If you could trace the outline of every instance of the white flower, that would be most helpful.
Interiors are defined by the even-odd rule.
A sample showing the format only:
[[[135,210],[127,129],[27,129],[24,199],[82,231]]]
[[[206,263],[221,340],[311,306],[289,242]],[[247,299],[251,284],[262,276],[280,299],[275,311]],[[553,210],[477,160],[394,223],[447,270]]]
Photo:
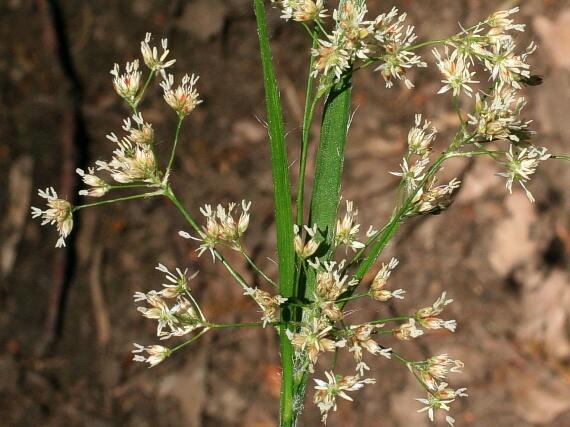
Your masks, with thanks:
[[[142,73],[139,70],[139,62],[137,59],[132,62],[127,62],[125,73],[121,74],[119,65],[115,63],[113,68],[110,72],[113,77],[113,86],[117,94],[131,104],[135,103],[140,86]]]
[[[316,224],[311,228],[305,225],[304,228],[309,238],[309,240],[305,242],[301,236],[299,227],[296,223],[294,226],[294,245],[295,251],[298,257],[304,260],[310,257],[315,253],[319,246],[319,242],[315,238],[317,230],[317,226]]]
[[[436,300],[432,306],[426,307],[419,310],[415,313],[415,317],[421,326],[427,329],[438,329],[445,328],[454,333],[457,325],[455,320],[451,320],[445,321],[435,316],[439,315],[443,311],[444,307],[453,302],[453,299],[448,299],[444,291],[441,296]]]
[[[202,226],[203,232],[201,238],[193,238],[202,242],[197,251],[200,257],[207,249],[211,254],[214,261],[215,259],[214,249],[216,245],[221,244],[229,247],[235,250],[241,250],[241,244],[239,240],[248,228],[250,217],[249,210],[251,206],[251,202],[241,201],[241,213],[238,219],[234,215],[234,211],[236,203],[229,203],[227,209],[218,203],[215,210],[208,204],[200,208],[200,211],[206,219],[206,225]],[[179,235],[186,238],[191,238],[189,234],[183,232]]]
[[[533,203],[535,200],[531,193],[524,184],[530,180],[542,160],[544,161],[551,157],[546,148],[539,148],[532,146],[530,148],[516,149],[513,153],[513,147],[511,144],[509,151],[506,155],[507,160],[504,164],[506,168],[506,172],[497,174],[506,178],[506,187],[511,194],[513,182],[518,182],[524,190],[529,200]]]
[[[465,393],[466,389],[462,388],[455,390],[447,388],[448,384],[442,382],[435,391],[428,394],[427,398],[417,398],[415,399],[426,406],[417,411],[420,412],[427,412],[429,420],[434,422],[434,413],[439,410],[449,412],[450,409],[449,404],[455,401],[456,398],[461,397],[465,397],[469,396]],[[452,417],[446,415],[446,421],[452,426],[455,421]]]
[[[171,350],[163,346],[159,345],[155,345],[147,347],[134,343],[135,348],[132,352],[134,355],[133,360],[137,362],[143,362],[149,364],[149,368],[157,365],[165,359],[170,356]],[[146,357],[140,354],[144,352],[148,353]]]
[[[164,92],[164,98],[167,103],[180,117],[184,117],[188,115],[203,101],[199,99],[199,95],[195,87],[196,84],[200,77],[192,74],[192,76],[184,75],[181,84],[175,89],[173,89],[174,82],[174,78],[172,74],[169,74],[160,84]]]
[[[146,145],[152,144],[154,139],[154,131],[151,124],[145,122],[141,113],[139,112],[132,116],[134,123],[135,121],[136,126],[132,127],[130,118],[124,119],[122,129],[127,132],[129,132],[128,138],[133,142],[137,144]]]
[[[438,91],[438,94],[445,93],[452,89],[453,96],[459,96],[462,91],[469,96],[472,96],[472,89],[469,85],[480,82],[472,79],[475,74],[476,73],[469,70],[469,65],[465,60],[464,56],[460,54],[458,50],[454,50],[450,56],[447,46],[445,48],[445,57],[442,57],[437,49],[433,49],[433,53],[437,61],[437,65],[444,78],[442,82],[446,84]]]
[[[405,157],[401,165],[401,172],[388,172],[393,175],[401,177],[408,194],[416,190],[420,182],[424,179],[425,175],[422,173],[429,162],[429,158],[425,157],[417,161],[411,166],[408,164],[408,160]]]
[[[475,110],[474,114],[468,114],[468,123],[474,126],[477,137],[481,140],[486,141],[505,139],[515,142],[528,139],[534,132],[528,129],[531,121],[523,121],[520,117],[522,111],[526,104],[524,97],[518,97],[515,89],[503,84],[498,87],[492,92],[491,96],[486,96],[476,95]]]
[[[345,346],[346,340],[335,340],[327,337],[333,326],[326,326],[315,318],[310,325],[305,325],[296,333],[287,330],[287,335],[293,346],[300,351],[306,351],[309,361],[309,372],[314,372],[314,365],[316,364],[319,354],[323,352],[333,352],[337,348]]]
[[[498,11],[492,14],[485,22],[489,28],[487,35],[491,40],[493,42],[499,42],[512,37],[505,34],[508,31],[512,30],[522,32],[526,29],[524,24],[515,24],[510,16],[518,12],[520,8],[516,7],[509,10]]]
[[[340,78],[343,72],[349,68],[349,63],[350,55],[348,51],[344,49],[339,33],[333,33],[333,35],[329,35],[327,40],[319,40],[319,46],[311,51],[312,55],[316,57],[314,69],[312,73],[315,78],[320,72],[324,75],[329,75],[330,72],[338,79]]]
[[[175,298],[190,292],[188,286],[188,282],[197,276],[198,271],[188,277],[188,268],[183,271],[179,268],[176,268],[176,275],[172,272],[163,264],[159,263],[155,270],[163,272],[167,281],[171,283],[162,283],[163,289],[158,293],[165,298]]]
[[[65,239],[70,233],[73,227],[73,218],[72,214],[73,210],[73,206],[67,201],[59,198],[53,187],[50,187],[45,190],[38,190],[38,195],[47,200],[47,210],[42,210],[36,207],[31,208],[33,218],[42,218],[41,226],[46,224],[55,225],[59,234],[59,237],[56,243],[56,247],[65,247]]]
[[[385,290],[384,288],[392,272],[398,264],[398,260],[396,258],[392,258],[388,264],[383,263],[381,268],[374,278],[370,288],[372,298],[378,301],[386,301],[392,298],[403,299],[405,292],[402,288],[394,291]]]
[[[400,340],[405,341],[416,338],[424,334],[423,330],[417,328],[415,319],[411,318],[409,321],[401,325],[393,331],[395,337]]]
[[[141,181],[152,184],[160,183],[159,175],[154,154],[150,146],[134,143],[128,138],[124,138],[120,141],[115,134],[112,133],[106,136],[111,141],[117,143],[118,147],[113,153],[113,157],[110,162],[100,161],[96,161],[97,170],[105,170],[109,172],[114,180],[120,183],[128,183]]]
[[[484,61],[485,67],[490,71],[492,80],[496,80],[520,90],[521,86],[520,81],[523,77],[528,78],[531,76],[530,71],[530,65],[526,64],[526,59],[538,48],[534,42],[531,43],[523,54],[516,54],[517,46],[513,40],[509,40],[505,42],[495,43],[492,47],[491,56]]]
[[[365,244],[357,240],[360,224],[356,223],[356,218],[358,215],[358,210],[353,208],[353,202],[346,200],[346,212],[344,218],[337,220],[335,238],[335,246],[345,245],[355,251],[364,248]]]
[[[263,314],[262,318],[263,326],[264,327],[271,323],[279,321],[280,309],[280,305],[286,302],[288,300],[280,295],[272,295],[268,292],[257,288],[247,288],[244,294],[250,296],[254,299],[261,309]]]
[[[423,126],[421,125],[422,119],[422,114],[416,114],[415,119],[415,127],[411,128],[408,134],[408,142],[409,152],[423,157],[429,153],[437,134],[435,127],[431,127],[431,122],[425,120]]]
[[[87,190],[83,190],[79,191],[79,194],[85,196],[97,197],[101,197],[105,195],[109,190],[110,186],[104,180],[99,177],[95,175],[95,171],[94,168],[88,168],[88,173],[81,169],[77,167],[76,172],[77,174],[82,177],[83,182],[92,188]]]
[[[166,56],[167,58],[169,52],[168,47],[168,42],[166,38],[161,40],[161,44],[163,51],[161,55],[159,56],[156,46],[152,47],[150,45],[151,37],[151,33],[146,33],[145,39],[141,43],[141,51],[144,61],[148,68],[154,71],[162,70],[171,66],[177,61],[174,59],[166,61]]]
[[[325,424],[330,410],[336,411],[337,407],[336,398],[339,397],[349,401],[354,400],[346,392],[361,390],[367,384],[375,384],[375,379],[370,378],[362,379],[358,376],[337,376],[332,372],[325,371],[326,381],[319,379],[315,379],[316,385],[315,387],[316,391],[314,395],[313,401],[320,410],[322,417],[322,422]]]
[[[287,21],[292,19],[298,22],[307,22],[325,18],[327,10],[324,7],[324,0],[280,0],[282,1],[271,0],[274,5],[278,4],[282,11],[281,17]]]

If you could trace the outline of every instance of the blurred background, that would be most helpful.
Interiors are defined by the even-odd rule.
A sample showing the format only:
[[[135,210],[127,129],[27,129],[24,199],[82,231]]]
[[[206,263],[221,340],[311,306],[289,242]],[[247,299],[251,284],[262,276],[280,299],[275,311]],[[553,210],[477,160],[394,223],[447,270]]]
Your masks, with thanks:
[[[68,249],[54,250],[55,230],[30,219],[30,205],[43,206],[36,189],[53,185],[61,195],[73,201],[79,185],[74,170],[108,157],[113,148],[104,135],[117,130],[128,113],[113,91],[109,69],[139,56],[139,44],[146,31],[169,38],[177,76],[185,72],[200,74],[199,90],[204,102],[186,122],[172,182],[188,208],[197,216],[199,204],[252,199],[252,221],[245,240],[255,260],[274,276],[276,268],[267,258],[275,255],[271,184],[266,133],[260,122],[265,116],[254,19],[250,0],[128,1],[0,0],[0,228],[0,412],[5,426],[189,426],[268,427],[277,425],[279,382],[278,339],[271,330],[218,331],[152,370],[131,361],[132,343],[153,344],[154,324],[140,316],[131,300],[133,292],[159,288],[163,278],[154,268],[157,262],[201,271],[193,287],[209,318],[221,322],[257,320],[259,314],[221,267],[195,255],[193,244],[176,237],[184,222],[165,200],[149,200],[81,211]],[[407,221],[381,259],[397,256],[402,260],[390,283],[407,290],[406,301],[355,313],[367,319],[430,305],[444,289],[455,299],[446,314],[460,323],[456,335],[432,334],[410,343],[397,344],[401,352],[418,360],[444,351],[466,363],[465,373],[454,377],[452,385],[467,385],[470,397],[454,406],[458,426],[489,427],[570,426],[570,303],[569,268],[570,236],[570,165],[551,161],[542,166],[530,187],[538,201],[531,205],[518,189],[509,197],[493,163],[481,159],[447,164],[445,176],[460,176],[465,182],[454,205],[445,214]],[[443,144],[456,127],[448,96],[436,96],[440,79],[433,67],[412,77],[417,89],[408,92],[401,84],[388,91],[379,76],[367,70],[357,75],[354,93],[355,116],[348,140],[344,195],[360,208],[363,227],[382,225],[391,211],[396,180],[386,172],[397,170],[415,112],[435,122]],[[570,153],[570,1],[522,0],[520,18],[529,28],[520,38],[523,47],[533,38],[541,47],[531,59],[536,74],[544,75],[544,85],[528,89],[527,117],[534,120],[538,143],[557,153]],[[356,394],[354,403],[343,402],[329,420],[329,426],[423,427],[430,424],[413,399],[423,393],[404,367],[388,360],[368,359],[378,383]],[[297,159],[309,43],[301,26],[284,23],[273,9],[269,14],[272,43],[285,109],[291,160]],[[407,11],[421,39],[441,38],[458,31],[458,21],[471,26],[495,10],[515,5],[492,0],[368,1],[372,17],[396,5]],[[159,153],[163,161],[174,132],[175,118],[154,86],[143,106],[144,116],[156,127]],[[300,425],[318,426],[319,413],[309,400]],[[248,280],[256,280],[243,261],[231,253],[227,255]],[[339,372],[350,373],[351,364],[341,362]]]

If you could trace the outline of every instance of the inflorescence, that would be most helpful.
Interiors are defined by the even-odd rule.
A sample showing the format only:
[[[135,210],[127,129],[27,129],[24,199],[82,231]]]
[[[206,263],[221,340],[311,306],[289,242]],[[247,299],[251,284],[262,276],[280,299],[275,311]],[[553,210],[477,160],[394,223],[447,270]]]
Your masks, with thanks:
[[[407,137],[407,150],[397,172],[391,172],[399,181],[395,210],[390,225],[412,216],[439,213],[450,206],[461,183],[456,177],[442,185],[437,185],[437,175],[444,161],[456,157],[488,156],[502,166],[508,192],[516,182],[521,185],[531,202],[535,200],[526,185],[541,162],[552,157],[548,150],[531,144],[531,122],[521,117],[526,101],[519,93],[524,86],[537,83],[526,60],[537,47],[532,43],[521,51],[517,47],[514,35],[526,28],[511,19],[519,8],[498,12],[479,23],[443,40],[418,43],[414,27],[406,24],[406,15],[395,8],[372,19],[366,19],[367,7],[362,0],[344,0],[336,10],[327,10],[324,0],[272,0],[284,19],[303,23],[314,37],[312,77],[320,79],[319,87],[331,87],[355,71],[373,65],[389,89],[399,80],[409,89],[414,87],[411,78],[413,68],[428,67],[416,50],[432,45],[435,64],[442,76],[438,93],[451,95],[459,123],[459,130],[443,152],[434,160],[434,146],[438,133],[429,120],[417,114]],[[294,229],[294,244],[299,272],[314,282],[314,294],[304,301],[289,300],[275,292],[276,283],[262,271],[247,254],[242,238],[250,223],[250,202],[215,206],[205,205],[200,210],[206,221],[201,226],[191,218],[192,232],[180,231],[182,237],[199,241],[197,255],[209,252],[214,261],[219,259],[261,310],[261,320],[246,326],[283,327],[280,313],[282,308],[302,308],[303,316],[300,322],[286,324],[285,332],[295,350],[297,359],[306,361],[302,368],[315,373],[321,354],[346,352],[354,362],[354,372],[343,376],[326,369],[323,379],[315,379],[314,402],[321,412],[323,423],[337,407],[337,398],[352,400],[351,393],[376,382],[369,375],[368,357],[379,356],[402,363],[426,391],[426,397],[417,399],[432,422],[439,411],[451,426],[455,421],[449,414],[451,403],[467,395],[464,388],[453,389],[448,384],[448,375],[462,371],[463,363],[442,354],[418,361],[409,360],[385,342],[388,335],[395,338],[392,342],[413,340],[433,330],[456,331],[456,321],[441,316],[452,301],[445,292],[431,305],[401,316],[371,320],[360,324],[350,324],[345,305],[354,300],[368,300],[376,304],[403,299],[407,291],[390,286],[391,276],[399,262],[394,258],[382,265],[364,291],[356,292],[365,281],[354,269],[363,253],[382,233],[372,227],[362,237],[357,210],[352,201],[346,201],[344,214],[338,218],[330,248],[322,248],[325,232],[313,224],[297,224]],[[113,89],[133,111],[123,122],[123,136],[110,133],[106,138],[115,145],[110,161],[98,160],[92,168],[76,171],[87,187],[79,195],[99,198],[123,188],[146,188],[149,193],[74,207],[51,188],[38,192],[47,202],[47,209],[32,208],[32,216],[41,218],[43,224],[55,225],[59,235],[56,246],[65,246],[65,239],[73,229],[73,212],[78,209],[116,201],[162,195],[179,204],[169,184],[169,176],[182,122],[201,102],[196,87],[198,76],[185,74],[177,87],[173,75],[164,71],[174,65],[176,59],[170,59],[167,39],[161,41],[161,51],[151,44],[151,35],[147,34],[141,45],[142,62],[149,68],[146,83],[137,58],[121,68],[117,63],[111,70]],[[211,329],[228,327],[208,321],[189,287],[196,274],[177,268],[173,271],[160,263],[157,268],[166,278],[160,291],[138,292],[134,295],[140,313],[157,324],[156,335],[161,341],[190,336],[188,340],[175,347],[135,345],[134,360],[156,366],[173,353]],[[138,109],[149,82],[160,75],[165,103],[179,116],[176,137],[168,166],[163,170],[155,153],[155,130]],[[272,292],[249,285],[226,261],[220,252],[223,248],[238,251],[272,288]],[[471,102],[473,107],[464,111],[460,99]],[[324,29],[328,19],[332,19],[332,30]]]

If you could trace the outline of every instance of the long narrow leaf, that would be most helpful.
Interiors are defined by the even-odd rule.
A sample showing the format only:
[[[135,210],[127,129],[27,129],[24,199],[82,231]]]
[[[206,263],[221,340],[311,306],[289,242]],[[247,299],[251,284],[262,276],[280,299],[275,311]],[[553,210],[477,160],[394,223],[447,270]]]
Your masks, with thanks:
[[[293,242],[293,224],[290,183],[288,173],[288,165],[283,120],[278,87],[273,66],[268,34],[263,0],[254,0],[254,6],[258,31],[265,88],[273,179],[279,267],[279,283],[280,293],[286,297],[294,297],[295,287],[294,279],[295,263],[295,256]],[[295,420],[293,401],[294,386],[293,379],[293,360],[294,350],[286,334],[287,326],[283,325],[280,328],[280,346],[282,366],[282,378],[280,412],[280,427],[293,427]],[[281,318],[286,321],[290,320],[291,313],[286,309],[282,309]]]
[[[285,136],[280,98],[274,70],[268,36],[263,0],[255,0],[255,8],[260,46],[266,98],[269,137],[274,191],[275,210],[277,233],[277,245],[279,264],[279,282],[281,294],[286,297],[293,297],[294,283],[294,268],[295,264],[293,240],[293,223],[290,185],[288,171],[287,153],[285,143]]]

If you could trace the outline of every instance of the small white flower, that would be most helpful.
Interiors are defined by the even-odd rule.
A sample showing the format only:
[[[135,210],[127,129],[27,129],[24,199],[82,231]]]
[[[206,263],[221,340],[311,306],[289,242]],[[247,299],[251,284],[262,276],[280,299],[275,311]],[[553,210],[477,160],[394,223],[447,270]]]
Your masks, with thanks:
[[[79,191],[79,194],[85,196],[97,197],[101,197],[105,195],[109,190],[110,186],[104,180],[99,177],[95,175],[95,168],[88,168],[88,174],[83,170],[79,168],[75,170],[77,174],[82,177],[83,182],[92,188],[87,190],[83,190]]]
[[[304,260],[310,257],[318,250],[319,244],[315,237],[317,230],[317,226],[316,224],[311,228],[305,225],[304,228],[306,232],[309,239],[305,242],[301,236],[299,227],[296,223],[294,226],[294,245],[295,251],[298,257]]]
[[[446,93],[451,90],[454,97],[455,96],[459,96],[462,91],[469,96],[472,96],[472,91],[471,84],[480,83],[476,80],[472,80],[475,73],[470,71],[468,62],[466,62],[464,56],[460,54],[458,50],[454,50],[450,56],[447,46],[445,48],[445,57],[442,57],[437,49],[433,49],[433,53],[437,61],[437,65],[444,78],[442,82],[446,84],[438,91],[438,94]]]
[[[174,59],[166,61],[166,59],[169,53],[168,46],[168,42],[166,38],[161,40],[161,44],[163,51],[159,57],[157,46],[151,47],[150,45],[151,37],[152,37],[151,33],[146,33],[145,39],[141,43],[141,51],[144,61],[148,68],[153,71],[157,71],[162,70],[171,66],[177,61]]]
[[[170,356],[171,350],[163,346],[159,345],[155,345],[147,347],[134,343],[135,348],[132,352],[134,355],[133,360],[137,362],[149,363],[149,368],[157,365]],[[141,354],[145,352],[148,353],[146,357]]]

